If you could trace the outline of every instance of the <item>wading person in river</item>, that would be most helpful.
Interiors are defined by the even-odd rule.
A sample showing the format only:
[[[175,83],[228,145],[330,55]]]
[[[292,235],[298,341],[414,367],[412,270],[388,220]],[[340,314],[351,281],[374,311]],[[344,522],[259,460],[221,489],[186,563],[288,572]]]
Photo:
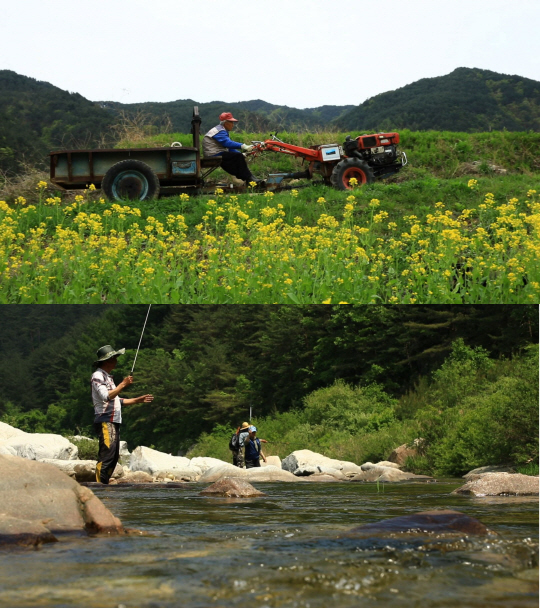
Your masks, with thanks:
[[[261,456],[265,463],[266,462],[266,458],[261,448],[261,440],[256,437],[257,430],[255,426],[249,426],[249,434],[244,443],[245,451],[245,461],[246,469],[257,467],[260,467],[260,460]]]
[[[124,378],[117,388],[111,373],[117,365],[117,357],[125,353],[125,349],[115,350],[110,344],[100,348],[97,352],[97,359],[93,365],[97,368],[91,376],[92,396],[95,414],[94,423],[94,428],[99,440],[99,448],[98,461],[96,467],[96,481],[107,485],[119,460],[120,427],[122,420],[121,407],[139,403],[149,403],[153,400],[153,396],[149,394],[134,398],[123,399],[118,396],[121,391],[133,383],[133,379],[131,375]]]
[[[233,141],[229,136],[229,132],[233,130],[235,125],[239,121],[229,112],[224,112],[219,117],[220,123],[207,132],[203,139],[203,154],[205,158],[220,155],[222,159],[220,167],[225,171],[248,184],[253,181],[258,184],[262,181],[251,174],[244,155],[239,152],[248,152],[252,150],[254,146]]]
[[[249,433],[248,432],[249,425],[247,422],[243,422],[241,426],[237,428],[236,432],[233,435],[229,443],[229,447],[232,452],[233,461],[233,465],[242,468],[244,467],[244,450],[243,448],[244,442]]]

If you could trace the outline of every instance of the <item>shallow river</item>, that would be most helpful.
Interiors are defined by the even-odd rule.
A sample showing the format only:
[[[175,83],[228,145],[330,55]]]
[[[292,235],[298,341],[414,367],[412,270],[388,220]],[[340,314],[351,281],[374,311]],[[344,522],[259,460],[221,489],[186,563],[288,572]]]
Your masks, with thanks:
[[[42,546],[39,550],[0,551],[0,608],[85,606],[93,608],[183,607],[190,608],[245,606],[252,608],[296,607],[476,607],[538,607],[538,500],[530,498],[474,498],[449,495],[463,480],[447,480],[432,484],[399,484],[382,487],[365,483],[257,483],[253,485],[268,494],[266,498],[235,500],[200,497],[201,484],[186,484],[185,488],[166,489],[109,487],[94,491],[124,524],[153,534],[145,537],[73,538]],[[338,535],[364,523],[436,508],[456,509],[477,518],[498,534],[494,537],[441,540],[381,538],[363,539],[339,539]]]

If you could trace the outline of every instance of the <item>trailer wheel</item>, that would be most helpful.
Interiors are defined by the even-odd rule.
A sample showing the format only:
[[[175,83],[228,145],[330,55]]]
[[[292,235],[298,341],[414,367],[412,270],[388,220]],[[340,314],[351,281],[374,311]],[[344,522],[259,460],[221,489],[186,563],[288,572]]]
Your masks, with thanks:
[[[149,165],[137,160],[124,160],[113,165],[107,172],[102,181],[102,188],[108,199],[121,201],[125,199],[142,201],[158,197],[160,188],[159,180]]]
[[[331,182],[334,188],[341,190],[351,190],[354,188],[350,184],[350,179],[355,178],[359,186],[374,182],[374,173],[367,163],[358,159],[352,158],[347,158],[336,165],[333,170],[331,176]]]

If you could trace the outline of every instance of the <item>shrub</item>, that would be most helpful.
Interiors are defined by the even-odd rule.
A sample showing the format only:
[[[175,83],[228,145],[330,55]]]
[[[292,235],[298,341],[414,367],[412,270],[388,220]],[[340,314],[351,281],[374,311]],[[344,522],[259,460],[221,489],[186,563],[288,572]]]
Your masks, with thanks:
[[[81,460],[98,460],[99,443],[98,439],[85,438],[83,439],[76,439],[72,436],[69,436],[66,438],[78,448],[78,458]]]

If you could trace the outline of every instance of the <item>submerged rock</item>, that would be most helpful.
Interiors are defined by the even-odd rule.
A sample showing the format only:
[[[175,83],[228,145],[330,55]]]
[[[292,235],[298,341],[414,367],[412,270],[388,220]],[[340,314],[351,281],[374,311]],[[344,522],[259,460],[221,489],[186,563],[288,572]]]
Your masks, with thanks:
[[[43,543],[54,542],[58,540],[42,522],[35,520],[28,520],[10,516],[3,513],[0,516],[0,546],[8,544],[23,546],[37,546]]]
[[[35,544],[52,541],[59,532],[79,532],[107,534],[123,534],[123,528],[121,523],[88,488],[83,487],[53,465],[8,455],[0,455],[0,516],[3,522],[0,537],[0,541],[5,543],[18,537],[23,539],[25,534],[29,540],[24,544]]]
[[[204,490],[199,493],[202,495],[232,497],[238,498],[266,496],[266,494],[256,489],[248,482],[242,479],[237,479],[227,478],[225,479],[221,479]]]
[[[539,496],[539,477],[529,476],[517,473],[513,474],[504,472],[499,473],[486,473],[479,475],[470,475],[468,482],[451,493],[458,494],[480,496]]]
[[[380,536],[400,534],[405,534],[419,536],[426,535],[454,535],[458,534],[475,535],[486,535],[490,533],[489,529],[478,520],[460,512],[451,510],[432,510],[389,519],[364,525],[353,529],[344,536],[363,538],[374,536]]]

